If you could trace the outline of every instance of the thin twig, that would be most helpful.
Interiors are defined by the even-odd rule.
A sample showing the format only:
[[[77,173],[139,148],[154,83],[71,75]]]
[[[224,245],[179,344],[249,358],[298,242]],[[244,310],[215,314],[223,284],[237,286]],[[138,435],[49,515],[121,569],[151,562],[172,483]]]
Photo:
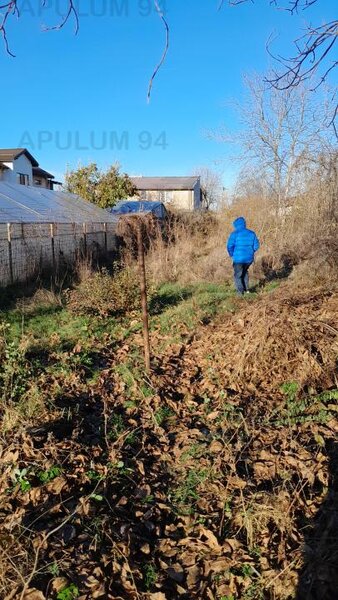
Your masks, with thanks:
[[[54,26],[46,27],[43,29],[47,31],[54,30],[61,30],[66,24],[72,15],[73,15],[75,22],[75,34],[76,36],[79,30],[79,19],[78,15],[77,10],[75,7],[74,2],[73,0],[68,0],[68,9],[64,17],[59,24],[58,24]],[[45,6],[46,2],[46,0],[43,1],[43,6]]]
[[[150,80],[148,88],[147,96],[147,100],[149,103],[154,80],[165,60],[169,49],[169,28],[168,24],[160,7],[158,3],[158,0],[154,0],[154,4],[157,12],[164,25],[166,38],[165,41],[165,45],[164,50],[162,56],[153,73]]]
[[[15,57],[15,55],[10,48],[7,33],[7,28],[9,17],[14,16],[20,19],[19,0],[8,0],[7,2],[0,4],[0,35],[2,36],[6,52],[10,57]],[[75,34],[77,34],[79,30],[79,18],[76,6],[74,0],[68,0],[68,8],[65,15],[62,19],[61,22],[54,26],[48,27],[44,27],[44,30],[59,30],[63,28],[72,15],[75,21]],[[43,0],[42,4],[43,8],[47,6],[47,0]]]

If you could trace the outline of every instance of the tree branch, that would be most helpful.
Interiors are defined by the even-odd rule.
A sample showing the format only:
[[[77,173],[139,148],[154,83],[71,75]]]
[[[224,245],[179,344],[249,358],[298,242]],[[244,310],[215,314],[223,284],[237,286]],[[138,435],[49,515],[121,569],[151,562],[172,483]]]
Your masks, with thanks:
[[[337,40],[338,32],[338,20],[334,20],[316,28],[309,27],[307,33],[302,36],[295,41],[297,52],[293,57],[289,58],[274,55],[271,51],[268,42],[267,49],[270,56],[281,64],[284,69],[281,73],[266,81],[278,89],[286,89],[297,86],[310,78],[313,73],[317,70],[331,51]],[[337,65],[338,61],[333,61],[333,63],[326,68],[324,74],[321,76],[319,85],[325,80],[327,76]]]
[[[158,3],[158,0],[154,0],[154,4],[157,12],[159,16],[163,23],[165,30],[165,45],[164,50],[162,56],[153,73],[149,82],[148,90],[147,95],[147,100],[149,103],[150,99],[151,93],[154,80],[165,60],[169,49],[169,28],[168,24],[160,7]]]
[[[44,28],[46,29],[44,30],[61,30],[66,24],[72,15],[75,21],[75,35],[78,33],[79,29],[79,19],[77,11],[74,4],[74,0],[68,0],[68,9],[65,16],[64,17],[60,22],[60,23],[54,26]],[[43,6],[45,6],[47,1],[48,0],[43,0]]]
[[[0,22],[0,32],[2,36],[7,54],[13,57],[16,57],[11,51],[9,45],[7,36],[7,32],[6,25],[7,27],[7,22],[10,16],[15,16],[19,17],[20,15],[19,10],[17,4],[17,0],[10,0],[4,4],[0,5],[0,11],[5,11]]]
[[[293,57],[289,58],[274,55],[271,51],[268,42],[267,49],[270,56],[283,66],[281,73],[274,73],[274,76],[264,80],[277,90],[285,90],[294,88],[307,81],[319,70],[323,71],[311,91],[318,89],[326,80],[330,72],[338,66],[338,60],[333,60],[332,63],[327,65],[326,59],[336,43],[338,35],[338,19],[314,28],[309,26],[306,33],[295,41],[297,52]],[[329,124],[333,126],[336,136],[337,132],[335,123],[338,113],[338,103]]]
[[[9,18],[15,16],[18,18],[20,17],[19,0],[9,0],[1,4],[0,5],[0,33],[2,37],[7,54],[13,57],[16,57],[11,50],[9,45],[7,33],[7,29]],[[47,30],[61,30],[73,15],[75,22],[75,34],[77,34],[79,29],[79,20],[77,11],[74,0],[68,0],[68,8],[64,17],[57,25],[44,28]],[[47,4],[47,0],[43,0],[42,5],[44,8]]]
[[[314,89],[318,87],[325,81],[329,74],[338,64],[338,60],[333,60],[333,62],[324,66],[337,40],[338,34],[338,20],[334,20],[317,27],[309,26],[305,34],[295,40],[296,51],[295,55],[289,58],[274,55],[270,49],[270,40],[267,45],[267,50],[270,56],[282,65],[283,69],[281,73],[276,73],[275,77],[265,80],[271,85],[277,89],[282,90],[297,86],[310,78],[313,73],[323,67],[319,82]],[[301,10],[306,10],[319,0],[291,0],[285,7],[282,0],[270,0],[270,4],[281,10],[287,10],[292,14],[297,13]],[[235,6],[255,0],[227,0],[230,5]],[[225,0],[220,0],[218,8],[220,10],[224,6]]]

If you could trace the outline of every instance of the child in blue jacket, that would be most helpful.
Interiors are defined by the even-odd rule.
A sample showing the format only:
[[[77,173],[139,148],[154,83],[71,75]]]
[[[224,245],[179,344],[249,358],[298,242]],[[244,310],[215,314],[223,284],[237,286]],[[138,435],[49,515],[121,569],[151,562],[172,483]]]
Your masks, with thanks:
[[[246,228],[246,220],[242,217],[238,217],[233,224],[235,229],[230,235],[227,244],[227,250],[229,255],[233,261],[235,286],[238,294],[242,295],[244,293],[249,291],[249,281],[248,270],[254,259],[255,252],[259,249],[260,245],[256,233]]]

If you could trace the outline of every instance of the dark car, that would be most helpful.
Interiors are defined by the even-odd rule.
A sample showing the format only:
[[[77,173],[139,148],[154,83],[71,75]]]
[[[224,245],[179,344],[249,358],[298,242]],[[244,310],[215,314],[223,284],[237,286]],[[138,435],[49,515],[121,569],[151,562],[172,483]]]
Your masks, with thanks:
[[[166,209],[163,203],[155,201],[122,200],[108,211],[115,215],[145,214],[151,214],[161,221],[166,219],[167,215]]]

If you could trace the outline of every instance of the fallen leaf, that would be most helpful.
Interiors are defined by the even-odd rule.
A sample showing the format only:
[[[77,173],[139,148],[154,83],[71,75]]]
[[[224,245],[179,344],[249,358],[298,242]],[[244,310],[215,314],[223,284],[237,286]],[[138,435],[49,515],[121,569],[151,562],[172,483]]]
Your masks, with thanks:
[[[30,588],[25,592],[24,597],[23,595],[24,600],[46,600],[46,599],[43,593],[35,588]]]

